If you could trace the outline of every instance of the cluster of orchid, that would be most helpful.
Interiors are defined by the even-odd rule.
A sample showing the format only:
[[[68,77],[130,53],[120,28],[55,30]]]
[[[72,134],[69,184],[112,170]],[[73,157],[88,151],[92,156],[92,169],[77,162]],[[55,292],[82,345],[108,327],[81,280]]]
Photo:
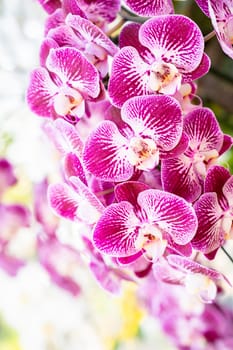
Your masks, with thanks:
[[[181,293],[194,293],[203,303],[210,304],[221,290],[221,284],[231,284],[222,273],[208,266],[227,239],[232,238],[233,202],[233,177],[228,170],[219,164],[219,157],[232,147],[233,137],[223,133],[212,110],[202,106],[201,98],[197,96],[196,80],[208,73],[211,63],[204,50],[205,44],[202,32],[193,20],[183,15],[175,14],[171,0],[148,0],[107,1],[99,0],[38,0],[48,14],[45,25],[45,36],[40,49],[40,67],[32,71],[27,94],[27,102],[32,111],[43,118],[43,128],[60,154],[61,182],[48,185],[48,204],[58,216],[72,221],[77,231],[77,240],[81,245],[70,246],[63,244],[56,233],[57,225],[50,225],[46,220],[46,214],[41,215],[44,230],[38,239],[39,258],[55,282],[75,295],[79,293],[74,267],[81,261],[86,261],[100,285],[110,292],[119,292],[122,280],[132,281],[140,285],[147,283],[151,301],[156,296],[158,288],[164,291],[164,298],[178,300],[174,292],[172,296],[165,296],[178,288]],[[224,52],[233,59],[233,0],[196,0],[197,4],[211,20],[216,35]],[[131,15],[128,22],[121,17],[120,6]],[[204,310],[207,319],[214,306]],[[214,342],[218,337],[210,336],[204,340]],[[178,343],[180,349],[190,349],[182,344]],[[167,306],[156,307],[166,309],[172,305],[167,302]]]

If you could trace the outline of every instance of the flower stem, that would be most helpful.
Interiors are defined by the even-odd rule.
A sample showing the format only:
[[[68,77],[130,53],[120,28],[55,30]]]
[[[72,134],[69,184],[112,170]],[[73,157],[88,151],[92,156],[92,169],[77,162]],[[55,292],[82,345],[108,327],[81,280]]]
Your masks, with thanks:
[[[229,259],[233,264],[233,259],[223,246],[221,246],[221,248],[224,253]]]
[[[123,6],[121,6],[121,9],[119,13],[121,17],[125,20],[126,20],[139,23],[143,23],[150,18],[148,17],[141,17],[140,15],[140,17],[136,15],[127,9]]]
[[[216,35],[216,33],[214,29],[213,31],[209,33],[205,36],[204,37],[204,41],[207,42],[208,41]]]

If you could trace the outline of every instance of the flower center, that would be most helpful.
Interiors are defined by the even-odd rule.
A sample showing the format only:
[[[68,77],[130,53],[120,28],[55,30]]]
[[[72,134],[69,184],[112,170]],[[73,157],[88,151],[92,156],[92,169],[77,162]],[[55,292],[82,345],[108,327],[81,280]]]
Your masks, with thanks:
[[[133,137],[130,141],[130,143],[128,151],[128,159],[131,164],[135,166],[140,170],[150,170],[152,169],[158,164],[159,160],[159,151],[156,144],[152,139],[146,138],[137,137]]]
[[[80,117],[84,114],[83,109],[84,101],[82,96],[78,91],[74,90],[73,89],[72,94],[73,95],[68,95],[63,92],[59,92],[54,98],[54,108],[56,113],[62,116],[64,116],[68,114],[76,114]]]
[[[161,62],[157,62],[152,65],[149,78],[149,82],[148,83],[149,87],[152,91],[159,92],[165,94],[173,95],[180,88],[182,76],[181,75],[175,66],[175,65],[169,63]]]
[[[139,229],[139,233],[137,238],[135,242],[135,247],[139,250],[143,249],[144,253],[144,255],[147,259],[155,261],[161,257],[166,249],[167,241],[163,239],[162,231],[157,227],[153,225],[149,224],[145,224]]]

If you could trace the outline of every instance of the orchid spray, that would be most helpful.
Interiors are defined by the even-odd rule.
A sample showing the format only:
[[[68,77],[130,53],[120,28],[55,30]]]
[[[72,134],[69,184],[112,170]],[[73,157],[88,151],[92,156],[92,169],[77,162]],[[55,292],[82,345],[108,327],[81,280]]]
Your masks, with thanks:
[[[49,273],[53,281],[73,295],[80,294],[80,289],[75,270],[77,265],[86,263],[100,286],[112,293],[119,293],[125,280],[137,285],[138,303],[143,304],[160,322],[162,327],[178,349],[229,349],[233,348],[233,314],[218,299],[233,282],[232,276],[226,277],[220,266],[213,265],[221,247],[226,252],[224,244],[233,237],[233,177],[221,158],[232,146],[233,138],[221,129],[216,115],[209,105],[204,107],[198,89],[198,79],[207,75],[212,63],[206,52],[206,42],[215,34],[226,56],[233,57],[233,0],[211,1],[195,1],[206,17],[210,18],[213,28],[211,35],[205,36],[192,16],[177,12],[177,1],[165,0],[129,0],[125,1],[81,0],[38,0],[48,14],[45,24],[45,34],[40,50],[40,66],[32,71],[26,96],[29,108],[42,119],[42,127],[58,152],[60,182],[48,184],[46,210],[52,209],[54,215],[71,222],[76,234],[73,245],[64,244],[59,238],[58,225],[49,225],[45,211],[40,211],[41,232],[38,236],[38,255],[41,263]],[[190,332],[181,332],[184,324]],[[215,321],[208,323],[210,317]]]

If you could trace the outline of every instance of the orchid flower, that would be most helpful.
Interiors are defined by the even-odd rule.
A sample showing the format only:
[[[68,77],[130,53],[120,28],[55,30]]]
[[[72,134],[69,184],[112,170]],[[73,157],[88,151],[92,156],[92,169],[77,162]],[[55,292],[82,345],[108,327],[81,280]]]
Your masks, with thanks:
[[[131,24],[127,25],[125,31],[123,28],[120,40],[121,48],[120,52],[115,55],[112,66],[109,85],[109,94],[115,106],[121,107],[126,100],[134,96],[145,95],[149,95],[158,93],[172,95],[181,88],[181,83],[186,82],[190,82],[207,73],[210,65],[208,57],[203,53],[204,47],[204,42],[202,34],[200,30],[194,22],[185,16],[177,15],[165,15],[161,16],[157,16],[147,21],[143,25]]]
[[[136,170],[143,170],[148,171],[157,166],[161,157],[169,157],[169,152],[174,151],[172,155],[176,154],[176,147],[181,139],[183,122],[180,108],[176,100],[168,96],[144,96],[132,98],[123,105],[121,112],[124,127],[118,129],[115,123],[111,121],[103,121],[91,134],[85,145],[83,157],[84,163],[87,169],[95,176],[105,181],[122,181],[130,179]],[[178,146],[178,155],[180,150]]]
[[[35,69],[31,74],[31,78],[27,92],[27,102],[32,111],[40,116],[54,118],[62,117],[75,124],[85,113],[85,100],[97,97],[100,91],[99,82],[99,76],[97,71],[93,65],[87,61],[85,57],[75,48],[65,48],[51,49],[46,62],[47,69],[43,67]]]

